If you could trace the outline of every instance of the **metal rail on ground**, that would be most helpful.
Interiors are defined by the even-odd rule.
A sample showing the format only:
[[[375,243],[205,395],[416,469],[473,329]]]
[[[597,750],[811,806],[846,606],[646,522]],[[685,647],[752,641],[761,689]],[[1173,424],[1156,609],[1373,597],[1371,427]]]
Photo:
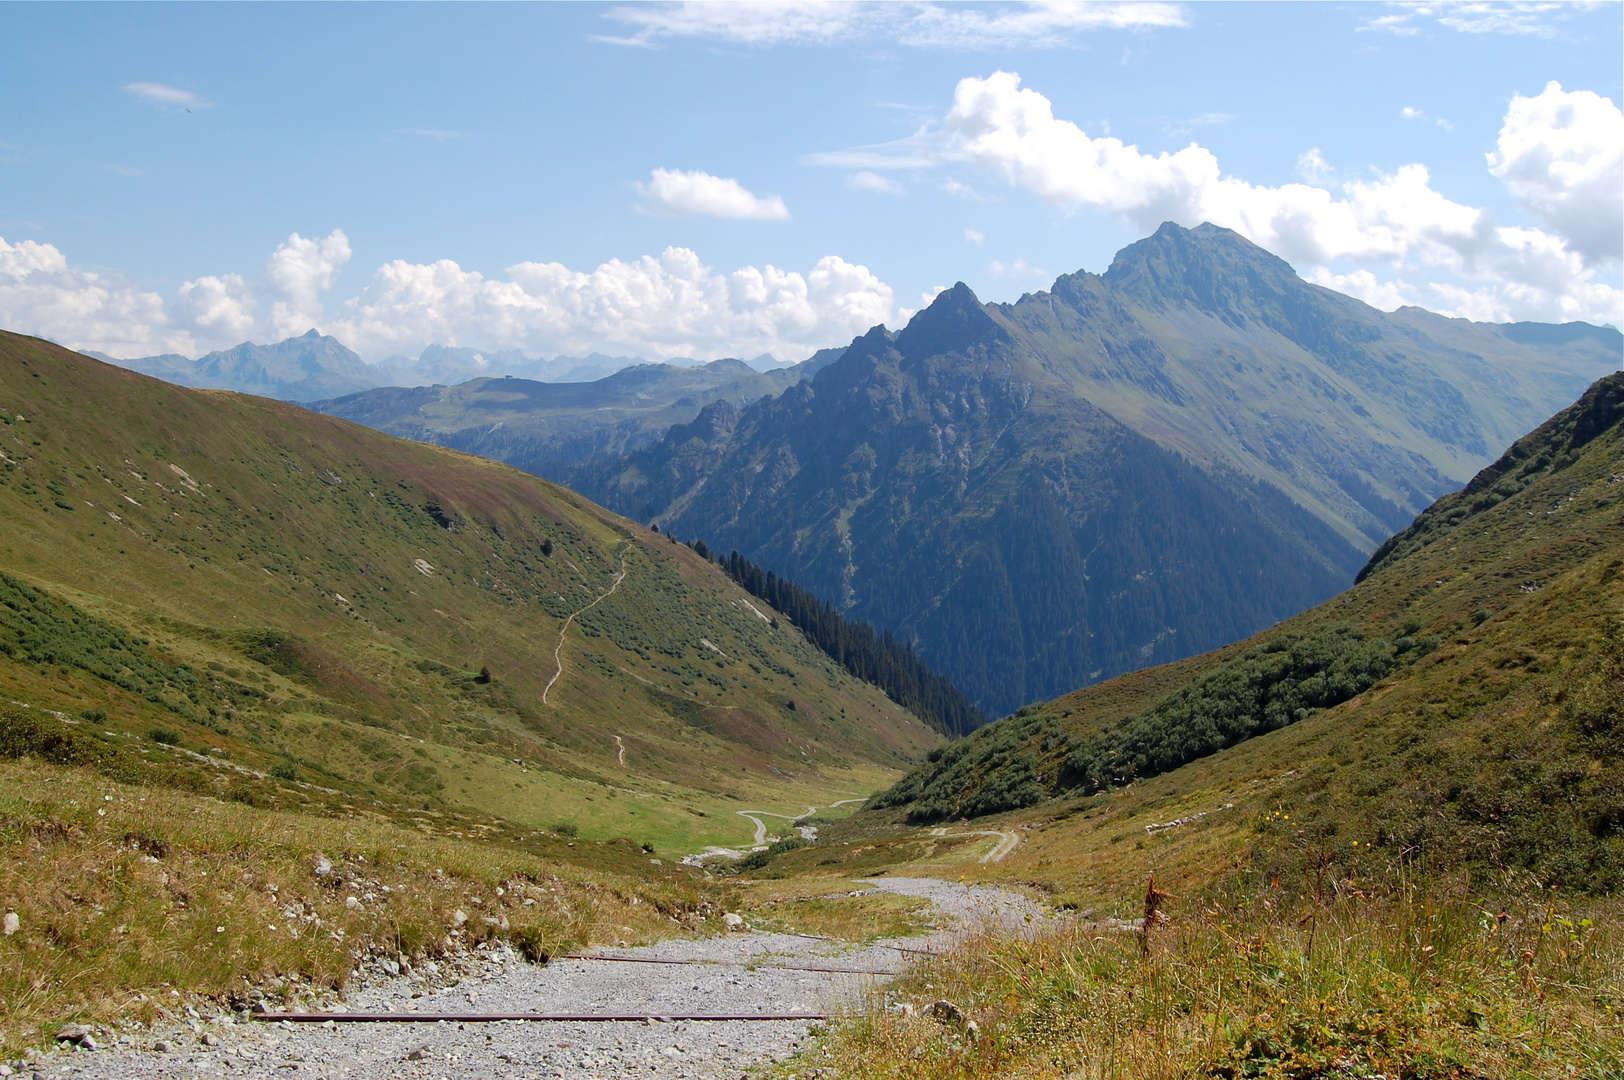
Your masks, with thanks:
[[[554,958],[560,960],[582,960],[650,964],[708,966],[739,966],[763,969],[825,973],[858,974],[881,976],[895,976],[903,973],[897,971],[864,969],[845,967],[757,963],[748,959],[727,960],[670,958],[633,957],[595,954],[564,954]]]
[[[826,1014],[800,1013],[765,1014],[656,1014],[468,1013],[445,1014],[433,1013],[267,1013],[253,1013],[253,1019],[266,1022],[317,1023],[436,1023],[440,1022],[481,1023],[522,1021],[527,1022],[635,1022],[640,1023],[690,1021],[823,1021],[831,1018]]]

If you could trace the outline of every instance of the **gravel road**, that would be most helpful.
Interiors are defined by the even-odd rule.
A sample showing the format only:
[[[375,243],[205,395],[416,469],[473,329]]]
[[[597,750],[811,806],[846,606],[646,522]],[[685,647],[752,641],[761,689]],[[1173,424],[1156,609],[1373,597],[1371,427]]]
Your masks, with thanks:
[[[575,1022],[274,1023],[202,1017],[185,1027],[129,1032],[96,1051],[60,1049],[24,1065],[22,1075],[79,1077],[85,1080],[199,1076],[363,1078],[554,1078],[625,1077],[737,1079],[753,1065],[792,1056],[807,1037],[810,1021],[662,1021],[654,1018],[687,1014],[840,1013],[902,969],[908,950],[944,947],[955,936],[989,923],[1016,926],[1044,916],[1039,907],[1016,893],[927,879],[881,878],[868,883],[876,889],[930,899],[948,928],[926,937],[857,945],[798,936],[747,931],[704,940],[668,941],[645,947],[595,950],[598,955],[697,962],[669,964],[560,959],[541,968],[503,947],[477,951],[457,971],[424,963],[412,975],[358,979],[342,1008],[350,1012],[616,1014],[650,1017],[641,1021]]]

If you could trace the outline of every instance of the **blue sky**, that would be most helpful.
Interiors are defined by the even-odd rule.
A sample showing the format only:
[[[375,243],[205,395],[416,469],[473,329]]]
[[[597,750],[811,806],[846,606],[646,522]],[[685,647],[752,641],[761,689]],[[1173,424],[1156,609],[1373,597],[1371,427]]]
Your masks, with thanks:
[[[1624,4],[1279,4],[1025,5],[0,5],[7,60],[0,78],[0,325],[122,355],[207,349],[321,327],[375,359],[439,342],[532,353],[801,357],[882,321],[897,326],[936,289],[964,279],[985,299],[1012,300],[1076,269],[1105,270],[1113,253],[1167,219],[1235,226],[1315,279],[1389,308],[1404,301],[1475,318],[1619,321]]]

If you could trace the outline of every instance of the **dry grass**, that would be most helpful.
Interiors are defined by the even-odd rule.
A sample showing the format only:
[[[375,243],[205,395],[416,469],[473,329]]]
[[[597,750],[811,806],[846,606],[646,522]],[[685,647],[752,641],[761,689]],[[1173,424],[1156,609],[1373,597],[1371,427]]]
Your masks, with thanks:
[[[789,1066],[806,1076],[808,1066],[852,1078],[1128,1078],[1215,1077],[1320,1078],[1618,1078],[1624,1047],[1624,946],[1615,905],[1581,913],[1554,902],[1522,904],[1505,913],[1456,896],[1403,894],[1379,899],[1352,896],[1285,909],[1264,896],[1180,914],[1154,929],[1146,953],[1136,932],[1080,922],[1023,939],[979,938],[897,982],[868,1014],[836,1026],[811,1056]],[[951,1000],[975,1026],[931,1020],[923,1008],[938,999]],[[883,1007],[904,1001],[916,1006],[912,1016]]]
[[[240,1005],[262,995],[292,1001],[329,996],[344,986],[359,962],[369,956],[435,956],[491,938],[505,938],[534,957],[596,942],[648,940],[703,927],[702,916],[720,914],[690,876],[653,867],[595,870],[527,854],[501,843],[437,838],[379,819],[337,819],[268,811],[177,791],[117,784],[91,772],[24,761],[0,761],[0,904],[18,916],[20,930],[0,939],[0,1050],[11,1052],[40,1041],[63,1020],[151,1019],[186,1002]]]

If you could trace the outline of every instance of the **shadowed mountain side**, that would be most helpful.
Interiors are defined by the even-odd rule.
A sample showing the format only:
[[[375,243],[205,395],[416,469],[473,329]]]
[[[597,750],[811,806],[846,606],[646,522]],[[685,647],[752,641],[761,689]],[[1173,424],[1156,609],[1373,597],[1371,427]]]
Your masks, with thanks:
[[[845,602],[849,614],[896,630],[985,709],[999,710],[1143,665],[1213,647],[1284,617],[1341,586],[1363,560],[1358,550],[1276,491],[1232,475],[1203,472],[1088,404],[1022,378],[1010,362],[988,354],[1004,333],[961,285],[897,337],[876,329],[815,381],[742,411],[722,402],[587,488],[625,512],[659,517],[680,536],[692,531],[717,548],[737,548],[818,593]],[[949,337],[973,342],[965,352],[943,358],[934,351]]]
[[[1085,796],[1143,787],[1147,803],[1173,797],[1209,810],[1263,782],[1275,785],[1271,799],[1294,808],[1292,832],[1321,844],[1357,839],[1381,859],[1438,871],[1481,866],[1534,873],[1544,883],[1609,893],[1624,883],[1624,646],[1619,635],[1620,568],[1624,558],[1624,373],[1601,379],[1573,405],[1521,440],[1461,492],[1442,499],[1378,553],[1353,589],[1246,642],[1027,707],[939,750],[871,806],[903,809],[918,824],[1022,808],[1065,793]]]
[[[895,336],[877,327],[812,379],[745,409],[723,401],[626,460],[576,472],[576,486],[626,514],[740,553],[823,595],[843,611],[912,640],[923,658],[992,712],[1241,637],[1326,598],[1349,581],[1367,551],[1620,361],[1620,335],[1607,327],[1520,329],[1467,323],[1409,309],[1390,315],[1296,278],[1288,265],[1225,229],[1168,227],[1121,252],[1107,275],[1073,274],[1015,304],[981,304],[963,284],[944,292]]]

